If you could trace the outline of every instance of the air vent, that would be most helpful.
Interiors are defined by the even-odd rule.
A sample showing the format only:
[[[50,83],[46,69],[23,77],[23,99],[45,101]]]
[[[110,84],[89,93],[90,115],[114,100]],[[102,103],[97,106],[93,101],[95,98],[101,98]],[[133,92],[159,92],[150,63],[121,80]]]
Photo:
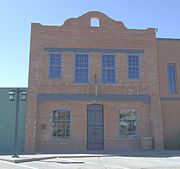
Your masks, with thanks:
[[[99,21],[99,19],[97,18],[91,18],[90,22],[90,26],[93,27],[99,27],[100,26]]]

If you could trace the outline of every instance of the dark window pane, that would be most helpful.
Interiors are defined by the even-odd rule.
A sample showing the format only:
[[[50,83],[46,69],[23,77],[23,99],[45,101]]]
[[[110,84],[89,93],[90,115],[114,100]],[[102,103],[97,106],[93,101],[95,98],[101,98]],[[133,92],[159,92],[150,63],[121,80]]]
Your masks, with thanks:
[[[78,83],[88,83],[88,55],[83,55],[85,54],[79,55],[81,54],[75,56],[75,82]]]
[[[102,82],[105,83],[115,83],[115,56],[113,55],[103,55],[102,58]]]
[[[175,64],[169,64],[167,65],[168,73],[168,90],[170,94],[172,94],[176,93],[176,70],[175,66],[176,68]]]
[[[139,57],[137,56],[128,56],[128,78],[131,79],[139,79],[140,78],[140,74],[139,61]]]
[[[57,79],[55,78],[60,78],[61,74],[61,55],[59,54],[50,54],[49,59],[49,78],[53,78]]]

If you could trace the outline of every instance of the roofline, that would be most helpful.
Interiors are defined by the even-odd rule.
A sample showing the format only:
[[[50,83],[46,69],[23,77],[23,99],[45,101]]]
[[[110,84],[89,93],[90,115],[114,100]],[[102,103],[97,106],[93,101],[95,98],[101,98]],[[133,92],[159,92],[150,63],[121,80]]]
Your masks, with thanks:
[[[0,87],[0,89],[18,89],[16,88],[24,89],[28,89],[28,87]]]
[[[173,41],[180,41],[180,39],[174,38],[156,38],[157,40],[161,40],[164,41],[162,40]]]

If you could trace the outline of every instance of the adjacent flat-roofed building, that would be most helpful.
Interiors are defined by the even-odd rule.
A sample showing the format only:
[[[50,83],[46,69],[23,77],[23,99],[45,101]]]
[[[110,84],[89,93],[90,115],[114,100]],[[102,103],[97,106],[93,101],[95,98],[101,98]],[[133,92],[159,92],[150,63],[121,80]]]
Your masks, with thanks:
[[[142,29],[128,29],[122,22],[113,20],[104,14],[99,12],[89,12],[77,18],[73,18],[66,20],[62,26],[45,26],[38,23],[32,23],[30,51],[29,82],[29,89],[26,119],[25,147],[27,152],[38,151],[45,151],[108,150],[120,150],[126,148],[163,149],[165,144],[180,133],[180,110],[179,106],[180,102],[180,97],[179,93],[180,85],[180,40],[156,39],[156,29],[152,28]]]
[[[13,87],[9,88],[9,87],[4,88],[0,87],[0,154],[9,154],[14,153],[14,146],[15,134],[15,130],[16,110],[16,101],[10,101],[9,98],[8,93],[13,90],[17,90],[17,88]],[[26,106],[26,101],[24,100],[25,101],[20,101],[19,105],[18,122],[17,145],[17,149],[19,153],[24,151],[25,130],[25,126]],[[28,90],[27,88],[23,88],[19,87],[19,89],[24,90]]]

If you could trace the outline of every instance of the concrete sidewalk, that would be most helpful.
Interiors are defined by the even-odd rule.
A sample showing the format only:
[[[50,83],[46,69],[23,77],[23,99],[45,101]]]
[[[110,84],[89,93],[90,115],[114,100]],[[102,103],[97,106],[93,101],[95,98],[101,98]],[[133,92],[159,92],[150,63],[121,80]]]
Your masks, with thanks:
[[[91,151],[72,153],[53,154],[33,154],[19,155],[19,158],[15,158],[11,156],[13,155],[0,155],[0,160],[5,161],[16,163],[28,162],[33,161],[38,161],[47,159],[60,158],[79,158],[96,157],[108,157],[119,156],[124,157],[122,156],[135,157],[176,157],[180,157],[180,150],[173,151],[169,150],[163,150],[159,151],[155,150],[148,151],[138,150],[133,150],[115,151],[117,152],[110,151],[106,151],[102,150],[104,151]]]

